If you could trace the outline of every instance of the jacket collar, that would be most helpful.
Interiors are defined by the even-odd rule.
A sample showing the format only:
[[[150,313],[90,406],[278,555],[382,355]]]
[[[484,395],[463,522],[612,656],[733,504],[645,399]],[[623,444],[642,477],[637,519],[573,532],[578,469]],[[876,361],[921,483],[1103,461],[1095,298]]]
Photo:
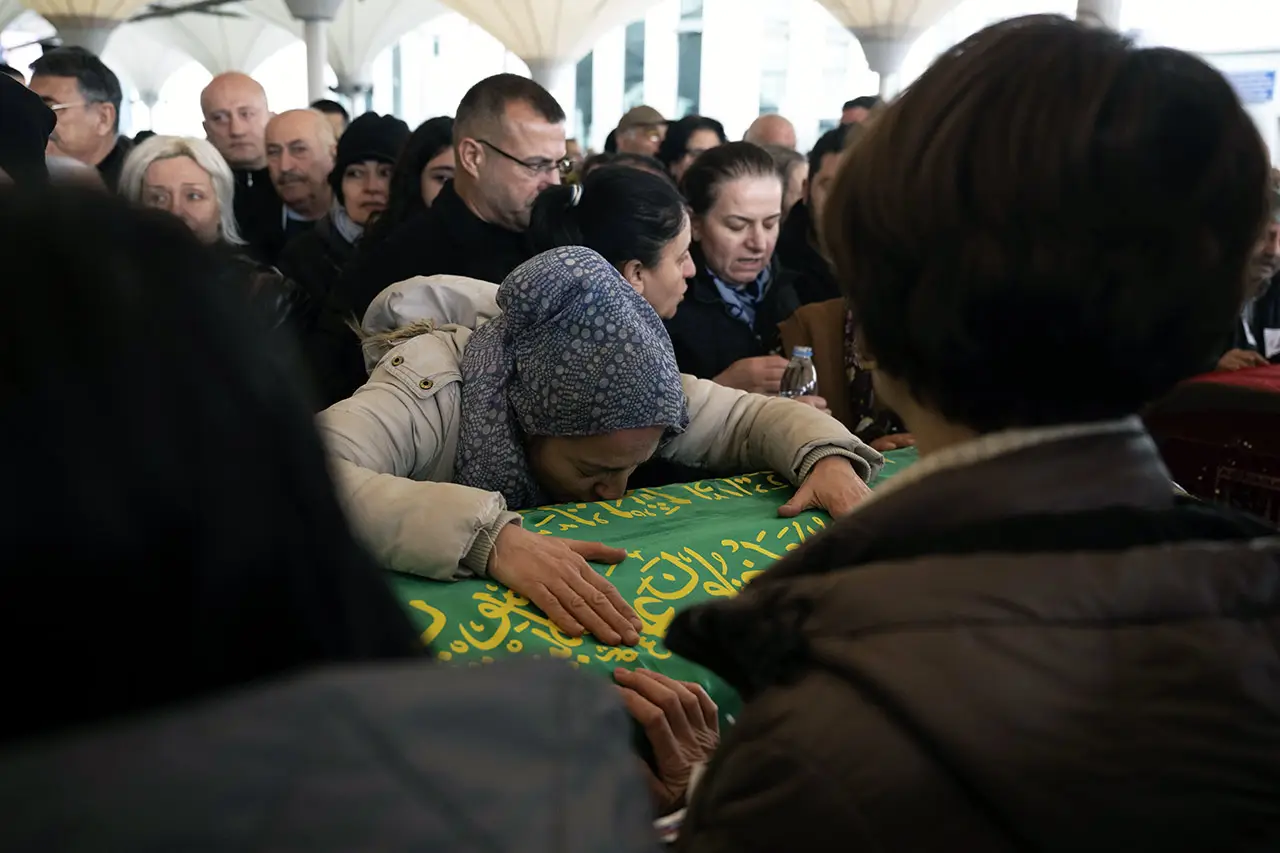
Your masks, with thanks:
[[[705,256],[697,242],[691,244],[690,253],[695,265],[695,275],[687,280],[688,291],[685,297],[706,304],[724,304],[724,301],[715,282],[713,275],[706,264]],[[776,251],[769,264],[770,282],[770,292],[777,292],[781,272]],[[768,301],[771,295],[767,292],[761,303]]]
[[[480,219],[461,198],[457,193],[454,183],[451,179],[445,183],[430,209],[453,241],[458,245],[481,251],[494,252],[493,242],[521,251],[528,241],[525,234],[511,231]]]
[[[990,436],[922,461],[918,472],[900,474],[900,481],[767,570],[737,597],[693,607],[677,615],[667,634],[667,648],[715,671],[746,695],[789,678],[804,661],[832,653],[834,643],[932,624],[954,626],[1008,616],[1020,607],[1028,621],[1142,619],[1168,612],[1210,612],[1271,594],[1280,540],[1269,526],[1211,508],[1178,502],[1154,443],[1136,419],[1061,430],[1035,430]],[[1234,548],[1235,566],[1214,584],[1210,567],[1223,565],[1223,548]],[[1046,570],[1058,580],[1046,584]]]

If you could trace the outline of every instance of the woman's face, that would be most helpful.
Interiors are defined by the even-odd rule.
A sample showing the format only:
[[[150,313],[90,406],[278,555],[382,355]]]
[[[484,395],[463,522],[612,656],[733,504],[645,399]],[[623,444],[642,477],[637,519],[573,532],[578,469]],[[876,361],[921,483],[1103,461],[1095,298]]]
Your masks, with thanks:
[[[653,308],[662,319],[669,319],[674,316],[687,288],[687,279],[695,275],[696,270],[689,251],[691,240],[691,227],[687,217],[679,235],[665,246],[656,264],[651,267],[644,267],[637,261],[624,265],[623,274],[637,291]]]
[[[782,209],[782,181],[776,176],[748,176],[728,181],[720,186],[713,207],[705,215],[695,218],[693,225],[693,238],[698,241],[710,271],[728,284],[744,286],[754,281],[769,264],[776,246]]]
[[[426,206],[430,207],[442,188],[445,182],[452,179],[455,171],[455,157],[453,147],[448,147],[428,161],[421,174],[421,190],[423,199]]]
[[[209,174],[189,157],[181,156],[154,161],[144,173],[142,193],[143,206],[167,211],[182,220],[195,234],[200,241],[206,244],[216,243],[220,237],[220,206]]]
[[[536,479],[551,500],[558,502],[589,502],[621,499],[626,491],[627,481],[636,468],[654,455],[664,431],[661,426],[622,430],[596,436],[574,437],[539,437],[531,440],[528,448],[529,464]]]
[[[700,129],[691,134],[683,157],[671,164],[672,176],[678,183],[689,166],[703,153],[722,144],[718,134],[711,130],[705,129]]]
[[[391,164],[374,160],[348,165],[342,179],[344,206],[349,217],[357,224],[362,226],[368,223],[371,216],[386,209],[388,199],[393,168]]]

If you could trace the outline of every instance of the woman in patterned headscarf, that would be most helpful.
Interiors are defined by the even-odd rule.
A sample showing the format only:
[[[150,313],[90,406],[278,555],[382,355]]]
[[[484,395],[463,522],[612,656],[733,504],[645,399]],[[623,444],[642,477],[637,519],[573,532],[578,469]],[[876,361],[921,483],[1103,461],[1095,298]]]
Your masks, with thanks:
[[[474,333],[463,358],[462,422],[455,482],[503,494],[511,507],[524,508],[570,500],[622,498],[629,473],[654,455],[663,436],[682,432],[688,422],[686,402],[670,340],[657,314],[639,293],[624,284],[615,269],[593,250],[571,247],[544,252],[512,273],[497,295],[503,315]]]
[[[453,276],[407,281],[384,294],[394,313],[432,319],[374,337],[374,349],[392,342],[355,395],[323,412],[318,422],[328,441],[339,488],[365,541],[389,568],[444,580],[476,575],[490,577],[529,599],[571,636],[589,631],[606,644],[638,642],[641,622],[610,583],[587,562],[617,563],[626,553],[603,545],[545,536],[524,529],[515,511],[554,501],[589,502],[620,499],[636,466],[654,457],[716,476],[760,470],[775,470],[800,487],[782,512],[792,516],[812,506],[843,514],[869,493],[863,481],[878,471],[880,457],[827,415],[789,400],[752,395],[678,373],[670,339],[642,289],[597,252],[580,246],[564,246],[538,255],[515,270],[501,287]]]

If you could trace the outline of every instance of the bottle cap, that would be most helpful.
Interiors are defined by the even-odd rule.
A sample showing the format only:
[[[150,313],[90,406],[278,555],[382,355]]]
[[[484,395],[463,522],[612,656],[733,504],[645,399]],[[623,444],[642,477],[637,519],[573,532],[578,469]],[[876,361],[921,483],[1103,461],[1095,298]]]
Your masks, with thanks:
[[[811,347],[805,346],[794,346],[792,353],[792,358],[812,358],[813,352]]]

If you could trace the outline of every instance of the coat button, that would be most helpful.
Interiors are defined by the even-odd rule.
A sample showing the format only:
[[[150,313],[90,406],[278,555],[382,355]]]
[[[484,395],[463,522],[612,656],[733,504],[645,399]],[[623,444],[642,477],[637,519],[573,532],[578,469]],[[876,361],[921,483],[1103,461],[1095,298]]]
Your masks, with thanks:
[[[402,356],[397,356],[392,359],[390,363],[392,366],[397,367],[403,364],[404,360]]]
[[[428,379],[424,379],[420,381],[419,386],[422,390],[431,390],[434,384],[432,380]]]

